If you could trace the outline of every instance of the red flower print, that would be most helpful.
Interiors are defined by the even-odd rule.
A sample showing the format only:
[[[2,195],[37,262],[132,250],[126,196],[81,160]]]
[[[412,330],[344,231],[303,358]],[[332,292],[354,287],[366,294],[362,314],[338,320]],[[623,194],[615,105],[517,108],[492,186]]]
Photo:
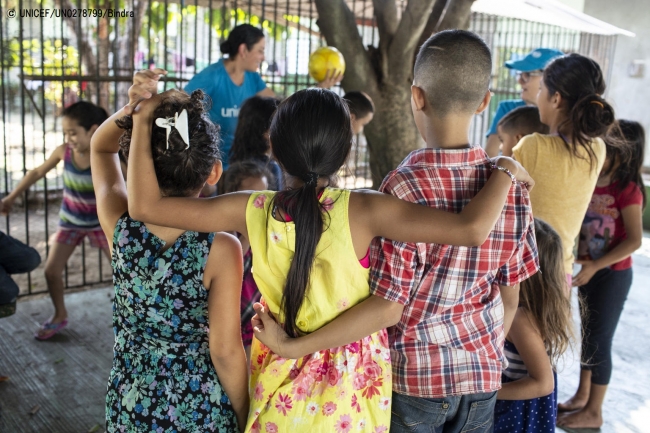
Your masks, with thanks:
[[[346,414],[341,416],[335,425],[336,431],[338,433],[348,433],[352,427],[352,418],[348,415]]]
[[[278,403],[277,401],[275,405],[275,406],[279,413],[282,413],[286,417],[288,410],[289,412],[292,408],[292,401],[291,397],[287,394],[285,394],[279,393]],[[268,428],[268,423],[267,425],[267,430]]]
[[[265,429],[267,433],[278,433],[278,428],[276,424],[271,422],[267,422],[265,425]]]
[[[335,366],[330,366],[329,370],[328,371],[328,382],[330,386],[335,386],[340,380],[341,376],[337,369],[336,370]]]
[[[366,387],[366,383],[367,381],[366,377],[362,374],[360,374],[356,373],[353,382],[353,386],[355,390],[360,390]]]
[[[351,407],[358,413],[362,412],[361,411],[361,408],[356,396],[356,394],[353,394],[351,402]]]
[[[382,386],[382,381],[380,380],[375,381],[371,380],[366,381],[367,388],[363,391],[362,396],[368,399],[373,399],[371,398],[375,395],[380,395],[379,390],[378,388]]]
[[[385,426],[376,426],[373,433],[384,433],[388,432],[388,428]]]
[[[369,363],[364,363],[363,367],[364,369],[364,374],[369,378],[373,380],[375,380],[380,377],[382,373],[382,369],[381,368],[376,362],[372,361]]]
[[[261,426],[258,420],[255,420],[251,427],[251,433],[261,433]]]
[[[345,349],[350,352],[353,353],[358,353],[359,351],[359,344],[358,342],[354,342],[345,346]]]
[[[332,415],[336,410],[337,409],[337,405],[332,402],[328,402],[324,404],[322,411],[323,415],[328,416]]]
[[[387,334],[386,330],[383,330],[379,332],[379,340],[382,347],[387,348],[389,347],[389,343]]]
[[[261,194],[255,199],[253,204],[255,208],[262,209],[264,208],[264,204],[266,200],[267,197],[265,195]]]
[[[260,382],[258,382],[255,387],[254,394],[254,399],[259,401],[263,399],[264,388],[262,383]]]
[[[320,360],[315,360],[310,363],[310,375],[317,381],[322,381],[322,376],[326,375],[328,371],[328,367],[327,363],[323,362]]]
[[[293,390],[294,394],[294,399],[297,401],[305,401],[307,396],[307,391],[304,387],[300,386],[298,386]]]
[[[381,397],[379,403],[379,408],[383,410],[387,410],[390,409],[391,405],[391,399],[387,397]]]

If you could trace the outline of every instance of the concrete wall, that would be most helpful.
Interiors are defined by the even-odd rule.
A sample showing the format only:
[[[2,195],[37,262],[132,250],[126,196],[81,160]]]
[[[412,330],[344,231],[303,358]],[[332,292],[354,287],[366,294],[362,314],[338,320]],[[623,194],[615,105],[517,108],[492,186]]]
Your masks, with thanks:
[[[584,13],[619,27],[635,33],[637,37],[618,36],[612,74],[606,95],[606,99],[613,103],[618,118],[636,120],[645,127],[647,142],[650,142],[650,5],[648,0],[628,0],[617,2],[610,0],[584,0]],[[650,145],[646,144],[645,165],[650,168]],[[635,71],[632,63],[635,62],[644,62]],[[634,73],[639,76],[630,76]]]

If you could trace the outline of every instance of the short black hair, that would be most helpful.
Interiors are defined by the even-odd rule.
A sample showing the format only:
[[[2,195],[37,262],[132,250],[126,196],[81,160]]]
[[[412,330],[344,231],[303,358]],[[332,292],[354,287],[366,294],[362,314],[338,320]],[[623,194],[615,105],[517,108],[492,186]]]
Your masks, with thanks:
[[[87,101],[80,101],[71,105],[63,110],[62,116],[74,120],[87,131],[94,125],[100,125],[109,117],[105,109]]]
[[[462,30],[447,30],[436,33],[424,42],[420,49],[416,59],[414,70],[414,84],[424,90],[427,100],[436,116],[443,117],[451,113],[474,113],[480,104],[489,88],[492,68],[492,62],[490,49],[480,37],[474,33]]]
[[[521,106],[509,112],[498,122],[498,126],[507,131],[515,133],[516,134],[527,135],[535,133],[545,134],[549,134],[549,127],[541,122],[538,108],[534,106]]]
[[[363,92],[359,91],[351,91],[345,94],[343,98],[347,103],[351,114],[354,114],[357,119],[365,117],[370,113],[374,113],[375,109],[374,104],[372,100],[368,95]]]

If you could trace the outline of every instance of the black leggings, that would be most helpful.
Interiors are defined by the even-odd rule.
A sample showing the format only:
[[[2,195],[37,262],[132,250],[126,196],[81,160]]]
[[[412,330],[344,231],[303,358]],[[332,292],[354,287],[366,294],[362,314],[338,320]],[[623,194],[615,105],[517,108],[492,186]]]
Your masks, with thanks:
[[[599,385],[607,385],[610,380],[612,369],[611,349],[613,337],[632,283],[632,268],[617,271],[607,268],[598,271],[586,285],[579,287],[579,292],[582,302],[582,322],[583,334],[581,360],[583,370],[591,370],[592,374],[591,383]]]

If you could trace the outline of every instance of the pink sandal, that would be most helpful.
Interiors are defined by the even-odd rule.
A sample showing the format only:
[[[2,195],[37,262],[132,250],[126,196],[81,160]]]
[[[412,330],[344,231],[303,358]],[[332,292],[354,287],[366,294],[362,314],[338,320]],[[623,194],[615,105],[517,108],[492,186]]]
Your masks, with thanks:
[[[51,324],[52,317],[45,322],[41,326],[38,331],[34,335],[34,337],[39,340],[46,340],[52,337],[64,328],[65,328],[69,321],[66,319],[61,322],[57,324]],[[43,333],[40,331],[47,331]]]

